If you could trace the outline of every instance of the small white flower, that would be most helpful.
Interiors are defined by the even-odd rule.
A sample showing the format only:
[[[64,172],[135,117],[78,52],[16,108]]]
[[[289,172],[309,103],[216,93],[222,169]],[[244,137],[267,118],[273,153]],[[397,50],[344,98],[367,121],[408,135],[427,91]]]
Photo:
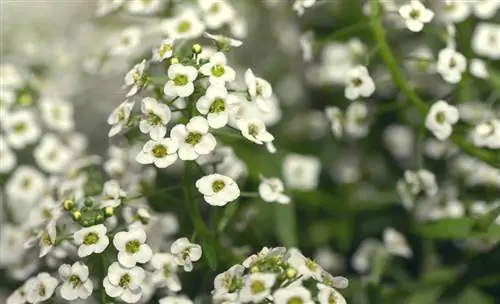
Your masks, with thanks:
[[[368,107],[365,102],[353,101],[348,107],[345,114],[345,130],[346,134],[353,138],[360,138],[364,137],[368,134],[369,130],[369,121],[368,117],[369,113]]]
[[[125,127],[129,120],[129,118],[135,103],[135,101],[131,101],[125,100],[115,109],[113,111],[108,117],[107,122],[111,127],[108,134],[108,138],[114,136],[120,132]]]
[[[40,203],[30,210],[28,217],[28,221],[25,223],[27,227],[38,228],[51,222],[57,221],[62,214],[61,204],[55,201],[53,197],[49,195],[47,195],[41,198]]]
[[[385,253],[384,247],[381,242],[375,239],[365,239],[360,245],[356,251],[353,255],[351,259],[351,264],[355,271],[360,273],[364,273],[368,272],[371,267],[373,258],[376,254]]]
[[[142,100],[141,105],[141,111],[144,115],[139,124],[139,128],[142,133],[149,134],[153,140],[159,140],[165,137],[167,130],[166,126],[170,120],[171,116],[171,110],[166,104],[160,103],[152,97],[147,97]]]
[[[99,0],[97,3],[98,6],[96,12],[96,16],[98,17],[102,17],[120,8],[120,7],[124,2],[126,0]]]
[[[257,303],[262,301],[271,293],[271,289],[276,281],[276,275],[272,273],[250,273],[244,280],[244,284],[242,288],[239,293],[239,300],[244,302],[248,302]]]
[[[40,198],[47,189],[47,180],[41,173],[32,167],[24,165],[21,165],[13,172],[6,184],[5,192],[6,194],[9,210],[12,212],[13,220],[17,222],[20,221],[24,221],[26,215],[26,211],[33,207],[36,200]]]
[[[244,75],[245,82],[247,86],[247,91],[248,95],[247,98],[249,101],[255,102],[260,109],[265,112],[269,112],[271,109],[269,103],[273,93],[272,88],[269,82],[262,78],[256,77],[251,69],[247,69]]]
[[[225,24],[229,23],[233,20],[235,16],[235,12],[234,8],[230,5],[228,1],[224,0],[198,0],[198,3],[201,9],[204,20],[208,28],[214,29],[218,29]]]
[[[285,183],[291,188],[303,191],[307,191],[314,190],[317,186],[319,182],[319,175],[321,171],[321,163],[316,157],[296,154],[288,154],[283,161],[283,175]]]
[[[109,180],[103,184],[103,189],[101,197],[101,208],[110,207],[117,208],[121,203],[122,199],[126,197],[126,193],[120,186],[119,182],[116,180]]]
[[[117,262],[115,262],[109,266],[107,275],[102,282],[107,295],[113,298],[117,298],[127,303],[137,303],[141,297],[143,292],[141,286],[145,278],[145,272],[141,267],[124,268]]]
[[[42,272],[35,277],[30,278],[25,284],[26,300],[30,303],[40,303],[45,301],[52,297],[56,288],[58,284],[58,280],[46,272]]]
[[[438,187],[434,173],[431,172],[425,169],[421,169],[417,171],[405,171],[404,174],[405,181],[410,188],[412,194],[416,195],[423,191],[425,192],[427,196],[431,197],[436,195],[438,191]]]
[[[257,144],[269,143],[274,140],[274,136],[266,130],[265,124],[260,120],[256,118],[251,118],[249,119],[239,119],[237,122],[238,127],[241,131],[243,136],[247,139]]]
[[[298,249],[293,248],[289,250],[289,255],[288,262],[290,266],[297,270],[298,274],[305,279],[312,278],[316,280],[321,280],[323,269],[315,262],[310,259],[305,257]]]
[[[31,144],[35,143],[41,135],[41,128],[37,124],[37,120],[35,114],[30,110],[25,109],[11,112],[7,115],[3,115],[1,121],[5,134],[7,142],[15,149],[22,149]]]
[[[202,114],[207,116],[207,120],[210,127],[216,129],[226,126],[229,120],[230,115],[234,115],[238,109],[239,99],[233,94],[228,93],[226,88],[221,84],[216,85],[211,85],[207,90],[204,96],[200,97],[197,102],[196,105],[197,110]]]
[[[0,174],[4,174],[8,173],[16,166],[17,162],[16,155],[10,148],[8,144],[3,135],[0,135]]]
[[[290,203],[290,197],[283,193],[284,189],[284,185],[282,181],[278,178],[266,178],[261,175],[261,181],[258,188],[259,194],[262,199],[267,202],[276,202],[282,204],[286,204]]]
[[[390,254],[407,258],[411,258],[413,254],[411,249],[408,245],[404,235],[393,229],[389,227],[384,230],[383,235],[383,239],[384,245],[386,249]]]
[[[330,123],[331,130],[336,138],[340,138],[343,134],[344,116],[341,110],[337,107],[330,106],[325,108],[325,112],[326,116]]]
[[[365,66],[358,65],[348,70],[345,76],[345,83],[346,87],[344,93],[346,98],[350,100],[354,100],[360,97],[370,97],[375,91],[375,84],[372,78],[371,78],[367,69]]]
[[[42,119],[47,126],[51,129],[63,133],[72,131],[75,123],[74,118],[74,109],[71,103],[67,101],[57,98],[42,98],[39,103],[39,106]]]
[[[472,36],[471,46],[474,52],[479,55],[486,57],[493,60],[500,60],[500,25],[492,23],[488,23],[482,22],[477,25],[475,30]]]
[[[13,225],[9,223],[4,222],[0,231],[0,264],[2,268],[6,268],[10,265],[18,264],[24,258],[25,248],[24,246],[26,239],[25,229],[21,227]]]
[[[311,293],[305,287],[298,285],[300,286],[290,286],[276,290],[273,295],[274,303],[277,304],[300,303],[303,304],[312,304],[315,302],[312,300]]]
[[[304,14],[305,8],[311,8],[316,2],[316,0],[295,0],[294,4],[293,5],[293,9],[297,14],[297,15],[301,16]]]
[[[164,138],[157,141],[155,140],[150,140],[144,144],[142,150],[138,153],[136,157],[136,161],[141,164],[152,164],[154,163],[156,167],[161,168],[165,168],[173,164],[178,158],[177,154],[178,150],[178,143],[169,138]]]
[[[188,272],[192,271],[193,267],[192,262],[196,262],[201,258],[202,252],[202,247],[197,244],[191,243],[187,238],[183,237],[178,239],[172,243],[170,250],[173,255],[177,264],[184,267],[184,270]]]
[[[137,64],[126,74],[125,79],[125,86],[130,87],[129,91],[126,95],[127,98],[133,96],[145,85],[144,72],[147,66],[147,63],[145,59],[143,61]]]
[[[109,244],[109,239],[107,235],[107,228],[103,224],[100,224],[89,227],[81,229],[73,233],[73,239],[75,243],[78,247],[78,257],[84,257],[88,256],[93,253],[102,253],[106,249]]]
[[[326,286],[322,284],[317,284],[319,290],[318,294],[318,298],[319,304],[328,304],[332,303],[337,304],[347,304],[346,300],[345,299],[338,291],[333,288]]]
[[[446,0],[437,2],[438,8],[437,17],[445,23],[458,23],[464,21],[470,15],[471,11],[471,5],[467,0],[466,2],[458,0]]]
[[[236,200],[240,195],[240,190],[236,182],[229,177],[219,174],[215,173],[210,175],[205,176],[197,180],[195,185],[198,189],[200,193],[204,195],[204,198],[207,203],[214,206],[223,206],[232,201]]]
[[[175,97],[187,97],[191,95],[194,91],[194,86],[193,82],[196,78],[198,74],[197,69],[191,66],[185,66],[179,63],[170,66],[168,70],[168,75],[169,79],[164,87],[164,94],[168,96]]]
[[[384,131],[383,136],[383,140],[388,150],[396,157],[400,159],[409,159],[414,151],[414,138],[415,136],[410,127],[403,125],[395,124],[387,127]]]
[[[144,14],[148,14],[153,13],[158,11],[164,3],[163,1],[159,0],[130,0],[127,4],[127,8],[130,13]]]
[[[73,265],[65,264],[61,265],[58,270],[60,276],[63,281],[60,292],[62,298],[69,301],[73,301],[79,299],[86,299],[92,294],[93,290],[93,285],[92,281],[89,277],[89,270],[87,266],[81,262],[77,261]]]
[[[132,53],[139,45],[141,41],[142,30],[139,27],[131,26],[124,29],[115,40],[109,51],[110,55],[115,56],[128,55]]]
[[[236,264],[224,272],[217,275],[214,280],[214,286],[215,292],[229,293],[231,288],[234,288],[233,283],[242,283],[243,275],[245,271],[245,267],[239,264]],[[237,294],[234,290],[232,293]]]
[[[163,298],[162,297],[159,301],[159,304],[193,304],[193,301],[184,296],[168,296]]]
[[[153,52],[152,61],[155,62],[160,62],[173,56],[173,48],[175,40],[170,38],[167,38],[162,41],[159,47],[153,49],[152,54]]]
[[[402,5],[399,10],[399,13],[406,23],[406,27],[413,32],[420,32],[423,28],[424,24],[430,22],[434,16],[433,12],[425,7],[420,1],[416,0],[412,0],[409,4]]]
[[[467,61],[464,55],[451,48],[444,48],[438,53],[437,71],[443,78],[446,82],[454,84],[459,83],[462,77],[462,73],[466,70],[467,66]]]
[[[469,66],[469,70],[473,76],[477,77],[478,78],[484,79],[489,77],[489,73],[486,64],[483,60],[478,58],[475,58],[470,60]]]
[[[196,10],[189,8],[188,9],[184,9],[181,13],[172,18],[165,20],[162,25],[163,29],[169,38],[170,37],[176,39],[189,39],[196,38],[202,35],[205,30],[205,25],[200,19]]]
[[[167,287],[170,291],[177,292],[181,290],[181,283],[177,274],[178,265],[175,258],[172,254],[168,253],[156,253],[152,258],[150,263],[154,270],[152,277],[153,283],[161,287]]]
[[[25,81],[24,77],[23,76],[15,65],[11,63],[4,63],[0,64],[0,79],[2,79],[2,83],[1,86],[7,88],[11,89],[15,89],[19,88],[24,85]]]
[[[127,232],[123,231],[119,232],[115,235],[113,239],[113,243],[115,247],[119,252],[117,257],[120,264],[125,267],[130,268],[134,267],[138,263],[146,263],[151,259],[153,254],[151,249],[149,245],[145,244],[147,237],[146,232],[141,228],[134,228]]]
[[[493,17],[496,13],[499,8],[500,10],[500,2],[496,0],[474,0],[472,4],[472,6],[474,13],[478,18],[485,19],[489,19]]]
[[[29,248],[33,247],[37,243],[38,243],[40,250],[39,254],[39,258],[46,256],[50,252],[54,245],[56,240],[56,229],[55,222],[51,220],[44,228],[39,230],[36,234],[27,239],[24,245],[25,248]]]
[[[218,52],[210,57],[209,62],[200,67],[200,73],[206,76],[209,76],[209,82],[212,84],[224,84],[227,82],[231,82],[235,80],[236,75],[235,71],[231,67],[227,65],[227,59],[223,52]]]
[[[12,292],[6,300],[5,304],[13,304],[26,303],[27,300],[26,295],[26,283],[25,283]]]
[[[46,133],[42,138],[39,144],[33,151],[33,155],[37,164],[38,164],[40,168],[49,173],[55,174],[60,173],[65,170],[71,161],[73,154],[70,148],[65,145],[59,138],[52,134]]]
[[[472,136],[473,143],[478,147],[486,147],[492,149],[500,149],[500,119],[492,119],[492,120],[476,125],[473,131]]]
[[[448,138],[452,133],[452,125],[458,122],[459,118],[459,113],[457,108],[449,104],[443,100],[439,100],[432,105],[427,115],[425,123],[426,128],[430,130],[434,135],[437,138],[442,141]]]
[[[217,43],[216,44],[223,46],[240,47],[243,43],[242,41],[230,38],[225,36],[219,35],[214,35],[207,32],[206,33],[205,31],[204,36],[213,40]]]
[[[207,120],[200,116],[194,116],[190,120],[186,125],[180,124],[173,127],[170,134],[173,141],[179,145],[178,155],[181,160],[195,160],[201,155],[205,155],[211,153],[214,149],[216,145],[216,139],[209,131],[209,125]]]

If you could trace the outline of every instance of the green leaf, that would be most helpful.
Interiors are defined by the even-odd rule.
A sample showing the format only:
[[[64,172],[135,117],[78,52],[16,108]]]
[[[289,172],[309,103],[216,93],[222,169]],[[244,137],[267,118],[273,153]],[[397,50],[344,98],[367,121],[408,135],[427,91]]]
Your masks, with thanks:
[[[473,218],[461,218],[459,219],[446,219],[433,222],[420,224],[415,227],[415,232],[421,236],[433,239],[454,239],[477,238],[496,238],[500,237],[500,225],[493,225],[484,231],[476,231],[474,228],[477,220]]]
[[[422,290],[412,294],[403,302],[406,304],[414,304],[433,303],[437,303],[443,289],[443,287],[435,287]]]
[[[211,270],[214,271],[217,269],[217,257],[215,245],[215,240],[212,235],[206,234],[201,237],[200,238],[203,251],[203,256]]]
[[[291,203],[287,205],[280,205],[278,203],[275,207],[275,230],[278,238],[282,245],[289,247],[297,246],[298,242],[297,240],[296,223],[295,205]]]
[[[493,299],[487,295],[476,288],[470,287],[460,294],[457,304],[468,304],[472,303],[477,304],[491,304],[495,303]]]

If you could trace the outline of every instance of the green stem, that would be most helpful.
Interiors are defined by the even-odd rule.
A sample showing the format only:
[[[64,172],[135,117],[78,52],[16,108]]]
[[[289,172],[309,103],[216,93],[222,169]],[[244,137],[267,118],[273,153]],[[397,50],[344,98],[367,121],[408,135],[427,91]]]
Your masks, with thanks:
[[[383,26],[380,20],[380,9],[378,0],[371,0],[371,26],[374,37],[380,49],[381,56],[395,84],[402,92],[408,101],[410,101],[419,111],[424,117],[427,113],[427,104],[417,95],[406,81],[393,54],[386,38],[386,34]],[[493,155],[484,150],[478,149],[466,142],[464,138],[456,134],[452,134],[451,141],[465,153],[481,160],[496,168],[500,168],[500,159],[496,159]]]
[[[198,236],[203,236],[206,229],[196,204],[192,191],[191,178],[191,162],[185,160],[184,167],[184,185],[183,189],[188,211],[192,221],[195,230]]]
[[[107,295],[103,284],[106,274],[107,265],[106,261],[105,252],[103,252],[100,254],[100,258],[101,274],[100,282],[101,281],[100,300],[100,304],[107,304]]]
[[[258,193],[250,192],[241,192],[240,195],[240,197],[259,197],[259,194]]]

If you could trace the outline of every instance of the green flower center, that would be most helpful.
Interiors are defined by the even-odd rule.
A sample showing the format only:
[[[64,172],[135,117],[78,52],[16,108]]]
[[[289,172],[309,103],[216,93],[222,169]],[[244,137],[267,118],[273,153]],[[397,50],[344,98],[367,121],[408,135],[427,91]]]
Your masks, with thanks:
[[[21,181],[21,186],[24,190],[25,189],[29,188],[31,184],[31,180],[28,178],[23,178],[22,183]]]
[[[158,51],[159,55],[162,57],[166,54],[164,53],[170,52],[168,51],[172,50],[172,45],[168,44],[162,44]]]
[[[218,65],[214,65],[211,69],[211,72],[213,76],[219,77],[225,74],[225,69],[222,65],[216,64]]]
[[[139,72],[135,71],[132,76],[133,76],[134,82],[139,82],[141,78],[141,76]]]
[[[225,185],[225,183],[224,182],[220,180],[217,180],[212,183],[212,190],[216,193],[217,193],[224,189]]]
[[[54,107],[51,112],[52,116],[53,119],[58,120],[61,118],[61,109],[58,107]]]
[[[147,121],[149,125],[154,125],[156,126],[161,124],[162,123],[162,119],[160,117],[153,113],[149,113],[147,116]]]
[[[287,302],[287,304],[302,304],[305,302],[299,297],[294,297],[290,298]]]
[[[453,58],[451,58],[449,62],[449,67],[451,68],[455,68],[457,65],[457,63],[455,59]]]
[[[183,86],[187,84],[188,82],[188,77],[185,75],[177,75],[173,80],[175,86]]]
[[[51,212],[48,208],[43,208],[41,214],[41,218],[44,219],[50,219],[52,217],[52,213]]]
[[[420,16],[420,11],[415,9],[413,9],[411,10],[409,15],[411,19],[418,19]]]
[[[202,134],[194,132],[193,133],[189,133],[185,140],[185,142],[189,144],[194,145],[198,144],[201,140],[202,136]]]
[[[361,79],[362,78],[357,77],[355,78],[353,78],[352,81],[351,81],[354,86],[357,87],[361,86],[363,82]]]
[[[123,288],[128,288],[129,284],[130,284],[131,278],[129,274],[127,273],[120,278],[119,282],[119,286]]]
[[[25,123],[24,122],[20,122],[14,125],[14,132],[17,133],[22,133],[26,131],[27,127]]]
[[[98,242],[99,238],[98,234],[94,232],[90,232],[84,237],[83,242],[83,244],[88,245],[96,244]]]
[[[33,102],[33,97],[30,95],[26,93],[24,93],[20,98],[19,100],[19,104],[23,106],[28,106],[32,104]]]
[[[157,158],[161,158],[165,157],[168,153],[167,149],[164,145],[158,144],[152,148],[152,154]]]
[[[138,240],[130,240],[132,241],[127,242],[125,246],[125,251],[130,254],[134,254],[138,252],[141,244]]]
[[[220,5],[219,3],[215,3],[210,7],[209,11],[212,13],[216,13],[220,11]]]
[[[37,290],[38,294],[40,297],[44,297],[46,294],[46,290],[44,284],[40,283],[38,283],[37,286]]]
[[[258,135],[259,131],[259,130],[258,126],[254,124],[250,124],[248,127],[248,132],[251,136],[256,137]]]
[[[53,244],[51,240],[49,235],[45,234],[42,236],[42,240],[41,240],[43,244],[47,246],[51,246]]]
[[[439,124],[443,124],[445,121],[445,114],[442,112],[438,112],[436,115],[436,120]]]
[[[191,23],[187,20],[184,20],[180,22],[177,27],[177,32],[182,33],[188,32],[191,28],[192,27]]]
[[[167,264],[166,263],[163,267],[163,274],[165,278],[167,278],[171,276],[172,272],[172,271],[169,265]]]
[[[265,291],[266,289],[264,283],[261,281],[253,281],[250,286],[250,287],[252,294],[259,294]]]
[[[122,108],[120,108],[117,112],[118,121],[120,122],[124,121],[125,117],[125,110]]]
[[[313,261],[309,259],[306,259],[305,264],[308,269],[312,271],[315,271],[317,268],[317,264]]]
[[[213,103],[211,105],[209,109],[209,113],[217,113],[225,111],[225,100],[221,99],[215,99]]]
[[[335,296],[332,294],[331,294],[328,300],[328,303],[331,304],[336,304],[337,302]]]
[[[76,275],[72,275],[69,279],[69,283],[74,287],[72,288],[77,288],[82,285],[82,282],[80,278]]]

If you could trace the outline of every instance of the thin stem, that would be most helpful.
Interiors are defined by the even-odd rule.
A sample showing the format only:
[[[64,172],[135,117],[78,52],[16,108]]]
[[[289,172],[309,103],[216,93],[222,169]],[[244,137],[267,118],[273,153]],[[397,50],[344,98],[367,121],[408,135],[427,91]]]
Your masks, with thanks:
[[[193,194],[191,190],[191,162],[187,161],[184,164],[184,185],[183,189],[189,215],[190,215],[194,228],[194,229],[198,236],[203,236],[206,229],[196,204]]]
[[[103,284],[106,274],[107,265],[106,261],[105,252],[102,252],[99,257],[100,259],[101,272],[101,276],[100,280],[101,282],[100,299],[100,304],[107,304],[107,295]]]
[[[258,193],[250,192],[241,192],[240,195],[240,197],[259,197],[259,194]]]

